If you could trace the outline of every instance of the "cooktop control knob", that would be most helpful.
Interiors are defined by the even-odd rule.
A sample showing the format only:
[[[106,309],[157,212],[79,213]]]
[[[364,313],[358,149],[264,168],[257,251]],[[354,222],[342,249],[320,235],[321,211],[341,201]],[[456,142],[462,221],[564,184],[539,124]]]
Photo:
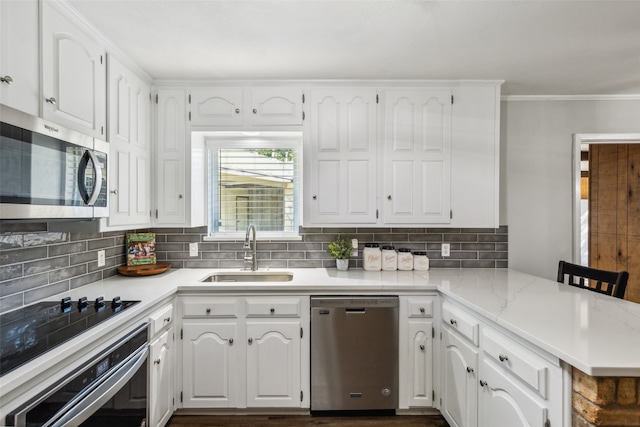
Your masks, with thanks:
[[[78,309],[82,309],[87,307],[88,305],[88,301],[86,296],[79,298],[78,303]]]
[[[104,308],[105,306],[104,297],[101,296],[95,299],[94,307],[96,310],[97,311]]]
[[[121,307],[122,303],[121,298],[118,296],[117,296],[113,298],[112,301],[111,305],[113,309]]]
[[[70,311],[72,303],[71,304],[71,299],[70,297],[66,297],[61,299],[61,308],[62,312],[66,312]]]

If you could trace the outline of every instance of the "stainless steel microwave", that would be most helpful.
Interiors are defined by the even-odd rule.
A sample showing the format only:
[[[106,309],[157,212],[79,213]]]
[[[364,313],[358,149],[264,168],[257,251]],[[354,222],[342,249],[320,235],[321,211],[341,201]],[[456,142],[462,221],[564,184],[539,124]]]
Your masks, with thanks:
[[[108,193],[107,166],[109,147],[108,143],[0,104],[0,219],[44,219],[99,218],[108,216]]]

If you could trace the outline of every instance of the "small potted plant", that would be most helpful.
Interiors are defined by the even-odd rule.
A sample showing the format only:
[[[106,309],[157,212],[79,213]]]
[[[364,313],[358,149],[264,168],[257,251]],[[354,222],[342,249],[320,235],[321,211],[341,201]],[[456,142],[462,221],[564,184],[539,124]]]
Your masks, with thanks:
[[[336,266],[338,270],[343,271],[348,271],[349,259],[351,257],[352,249],[351,240],[342,238],[339,235],[335,240],[329,243],[328,247],[328,251],[332,258],[336,259]]]

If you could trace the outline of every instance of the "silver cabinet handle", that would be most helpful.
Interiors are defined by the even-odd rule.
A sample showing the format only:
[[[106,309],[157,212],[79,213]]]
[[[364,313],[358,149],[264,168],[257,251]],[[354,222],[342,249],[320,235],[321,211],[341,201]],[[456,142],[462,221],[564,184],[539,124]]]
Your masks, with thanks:
[[[229,345],[233,345],[234,341],[234,340],[233,338],[229,338],[228,343],[229,341]]]
[[[388,200],[392,200],[392,196],[390,195],[388,195],[387,198]]]
[[[315,195],[313,195],[312,198],[313,200],[317,200],[317,196]]]
[[[171,317],[168,317],[164,319],[164,323],[165,322],[167,323],[171,321]]]
[[[248,344],[251,345],[253,341],[253,339],[251,338],[248,339]]]
[[[118,194],[118,190],[111,190],[110,193],[116,195]]]
[[[57,104],[57,100],[53,97],[51,97],[44,100],[47,101],[45,102],[52,104],[52,105],[56,105]]]
[[[210,314],[212,310],[210,309],[212,308],[206,308],[206,314]]]
[[[238,108],[236,108],[235,113],[238,114],[240,113],[240,109]]]
[[[450,319],[450,324],[455,326],[457,325],[457,321],[454,319]]]
[[[7,75],[8,76],[0,77],[0,81],[9,85],[13,84],[13,80],[11,76]]]
[[[425,309],[424,307],[420,307],[420,310],[419,308],[420,313],[424,314],[425,313]]]
[[[506,355],[500,354],[498,358],[502,362],[508,361],[508,357]]]
[[[181,194],[179,194],[178,197],[179,199],[183,199],[183,195]]]
[[[420,345],[419,347],[421,351],[424,351],[425,350],[425,346],[424,345]]]
[[[466,371],[469,373],[473,373],[474,371],[475,370],[471,367],[466,367]]]
[[[270,308],[270,313],[273,314],[275,313],[275,308]]]
[[[257,109],[254,108],[252,111],[253,111],[253,114],[257,114]]]
[[[159,365],[161,361],[161,359],[159,358],[155,360],[154,359],[154,364],[158,364]]]
[[[483,380],[480,380],[479,383],[481,387],[485,387],[487,384],[487,382]]]

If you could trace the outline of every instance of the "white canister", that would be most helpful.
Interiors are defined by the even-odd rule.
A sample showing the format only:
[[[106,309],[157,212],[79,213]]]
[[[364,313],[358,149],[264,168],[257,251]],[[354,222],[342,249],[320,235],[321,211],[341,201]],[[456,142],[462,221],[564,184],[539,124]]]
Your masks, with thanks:
[[[382,246],[381,250],[382,262],[382,270],[389,271],[393,271],[397,270],[397,253],[393,246]]]
[[[377,271],[381,270],[382,266],[382,262],[381,251],[377,243],[365,243],[363,251],[363,266],[364,270],[371,271]]]
[[[409,248],[398,248],[398,270],[412,270],[414,262],[413,259],[413,255]]]
[[[414,266],[414,270],[429,270],[429,258],[427,257],[427,253],[423,251],[417,251],[413,253],[414,257],[413,256]]]

